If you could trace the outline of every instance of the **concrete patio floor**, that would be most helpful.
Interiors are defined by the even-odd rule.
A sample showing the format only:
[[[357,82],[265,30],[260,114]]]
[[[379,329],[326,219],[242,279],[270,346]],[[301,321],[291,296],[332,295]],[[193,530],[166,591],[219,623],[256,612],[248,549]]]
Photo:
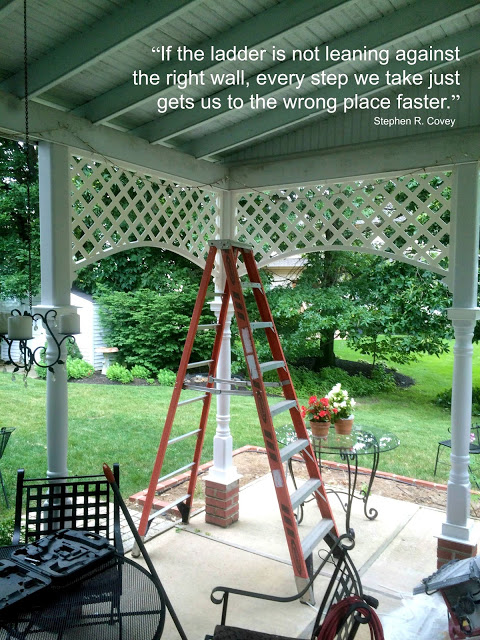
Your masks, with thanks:
[[[157,524],[165,531],[147,541],[147,548],[189,640],[203,639],[220,621],[220,607],[210,602],[210,592],[218,585],[230,586],[279,595],[295,594],[295,585],[271,477],[267,475],[244,487],[240,493],[240,520],[226,530],[206,523],[203,510],[193,516],[188,525]],[[354,501],[351,523],[355,530],[356,544],[351,554],[362,579],[364,590],[380,600],[378,612],[383,625],[386,640],[448,640],[446,607],[440,595],[412,595],[413,588],[436,569],[436,537],[445,518],[445,512],[372,494],[369,505],[378,509],[378,517],[372,521],[365,518],[360,500]],[[315,613],[312,607],[295,602],[287,605],[231,596],[227,623],[234,625],[307,639]],[[305,505],[305,516],[300,528],[308,531],[317,515],[314,503]],[[339,529],[345,526],[344,513],[338,501],[332,496],[331,502]],[[316,579],[315,590],[317,603],[321,602],[321,594],[329,577],[325,574]],[[179,637],[168,615],[163,639],[170,640]],[[371,637],[365,628],[356,638]]]

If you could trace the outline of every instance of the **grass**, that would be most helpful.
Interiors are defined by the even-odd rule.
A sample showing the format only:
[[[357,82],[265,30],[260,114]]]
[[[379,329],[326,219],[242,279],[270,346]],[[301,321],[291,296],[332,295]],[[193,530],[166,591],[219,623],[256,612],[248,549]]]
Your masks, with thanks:
[[[120,462],[122,493],[127,496],[145,488],[148,484],[171,395],[172,389],[165,387],[69,384],[69,446],[68,469],[71,474],[99,474],[104,463]],[[400,367],[401,372],[413,377],[417,383],[412,387],[361,399],[355,417],[357,424],[377,426],[394,433],[400,438],[401,447],[380,456],[380,469],[407,476],[432,480],[437,443],[446,436],[450,421],[449,413],[431,403],[437,393],[451,386],[454,355],[450,353],[440,358],[425,356],[417,363]],[[2,417],[0,426],[16,426],[2,462],[2,470],[11,498],[14,492],[16,468],[24,467],[28,477],[44,476],[48,466],[45,421],[46,382],[36,379],[29,380],[26,390],[19,378],[14,384],[9,374],[0,374],[0,391],[2,399]],[[264,445],[254,404],[251,398],[233,396],[231,406],[231,426],[235,449],[247,444]],[[169,449],[162,474],[187,464],[193,455],[194,438],[188,438]],[[173,435],[192,431],[199,426],[200,402],[178,408]],[[202,457],[205,462],[212,459],[212,442],[215,431],[214,399]],[[474,351],[474,384],[480,385],[480,346],[476,345]],[[337,342],[337,355],[344,359],[359,359],[343,342]],[[447,481],[448,465],[439,465],[438,481]],[[442,460],[446,463],[449,457],[445,451]],[[277,424],[282,424],[280,416],[275,419]],[[355,395],[354,387],[349,392]]]

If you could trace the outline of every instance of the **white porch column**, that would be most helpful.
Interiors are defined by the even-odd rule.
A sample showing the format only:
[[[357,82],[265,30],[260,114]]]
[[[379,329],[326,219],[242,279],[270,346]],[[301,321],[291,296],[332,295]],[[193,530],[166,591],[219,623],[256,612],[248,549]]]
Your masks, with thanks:
[[[469,517],[470,509],[470,484],[468,470],[472,399],[472,362],[473,350],[472,341],[475,324],[478,316],[477,297],[479,232],[480,212],[478,176],[478,163],[468,163],[457,167],[457,179],[455,188],[456,206],[452,232],[453,250],[451,264],[453,271],[452,289],[453,293],[453,305],[448,314],[452,322],[455,334],[453,379],[452,383],[451,432],[452,439],[451,460],[451,469],[448,484],[446,521],[442,527],[442,537],[448,541],[457,541],[476,546],[476,540],[472,530],[472,522]],[[442,543],[440,538],[439,549]]]
[[[71,309],[70,304],[71,274],[71,240],[70,236],[71,216],[69,206],[69,156],[67,147],[40,141],[38,151],[39,163],[40,244],[41,248],[41,307],[36,308],[43,313],[48,309],[56,309],[58,314]],[[47,477],[67,476],[68,403],[66,366],[58,364],[54,368],[54,374],[47,372],[46,416],[47,439]],[[57,353],[57,348],[52,338],[47,336],[47,347],[46,360],[48,364]],[[66,361],[66,347],[65,342],[62,346],[62,359]]]
[[[214,465],[209,471],[207,479],[211,482],[228,485],[240,478],[233,463],[233,441],[230,430],[230,394],[218,394],[217,399],[217,426],[213,446],[214,453],[213,458]],[[227,380],[231,379],[231,322],[233,315],[233,306],[230,301],[227,315],[217,369],[217,377]],[[234,212],[232,206],[232,193],[226,191],[222,193],[221,204],[221,220],[222,238],[228,238],[232,236],[232,221]],[[214,279],[215,293],[223,293],[225,285],[225,276],[223,264],[221,258],[217,264],[217,273]],[[218,295],[210,305],[218,321],[222,299]],[[229,389],[230,385],[226,382],[219,385],[223,389]]]

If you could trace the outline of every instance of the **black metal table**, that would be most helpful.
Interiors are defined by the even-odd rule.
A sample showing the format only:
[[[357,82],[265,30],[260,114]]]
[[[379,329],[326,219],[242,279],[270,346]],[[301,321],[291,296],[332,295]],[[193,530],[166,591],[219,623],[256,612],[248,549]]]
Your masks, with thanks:
[[[158,586],[150,574],[139,564],[119,554],[104,565],[97,567],[86,575],[62,586],[50,586],[47,591],[31,595],[15,606],[0,610],[0,639],[77,640],[132,640],[136,638],[156,640],[161,637],[165,620],[165,603]],[[17,547],[0,547],[0,559],[7,559]],[[106,599],[102,595],[107,589],[111,596]]]
[[[322,457],[329,454],[338,456],[347,466],[347,491],[329,488],[325,492],[335,494],[339,500],[346,515],[346,532],[353,535],[353,530],[350,525],[351,508],[354,499],[359,499],[363,501],[364,514],[368,519],[373,520],[378,516],[378,511],[373,508],[368,508],[368,502],[378,466],[380,454],[394,449],[399,446],[400,442],[397,436],[378,427],[365,427],[357,424],[350,435],[340,435],[336,433],[334,427],[330,428],[328,435],[324,437],[310,436],[314,452],[320,467],[322,463]],[[357,493],[358,469],[358,457],[367,455],[372,456],[372,467],[367,481]],[[287,444],[297,437],[290,424],[277,429],[278,440]],[[294,482],[293,468],[290,463],[289,470]],[[346,495],[346,501],[341,499],[341,495]],[[302,513],[298,516],[301,520]]]

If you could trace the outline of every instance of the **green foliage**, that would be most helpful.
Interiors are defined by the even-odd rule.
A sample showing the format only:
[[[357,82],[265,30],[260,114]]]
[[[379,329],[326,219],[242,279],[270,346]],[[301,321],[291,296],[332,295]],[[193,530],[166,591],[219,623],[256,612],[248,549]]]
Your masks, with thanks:
[[[106,334],[106,341],[109,346],[118,346],[121,363],[131,366],[139,364],[152,371],[157,371],[162,368],[178,369],[197,293],[197,287],[188,287],[183,291],[160,295],[154,291],[144,289],[132,292],[111,292],[103,289],[98,299],[100,307],[100,318]],[[196,338],[191,359],[197,361],[208,359],[211,355],[212,337],[205,332],[200,332]],[[210,312],[202,316],[201,323],[214,322],[214,315]]]
[[[114,363],[107,369],[106,376],[110,380],[119,382],[123,384],[127,384],[133,381],[133,377],[132,372],[125,367],[117,363]]]
[[[6,546],[11,545],[14,527],[14,523],[13,516],[9,515],[0,520],[0,546]]]
[[[67,356],[66,366],[68,379],[79,379],[92,376],[94,372],[94,367],[83,359],[74,358]]]
[[[160,385],[165,386],[174,387],[176,379],[176,375],[173,371],[166,369],[160,369],[157,375],[157,379]]]
[[[185,258],[163,249],[148,247],[140,247],[106,257],[101,260],[78,271],[74,285],[83,291],[95,295],[105,289],[116,291],[136,291],[142,289],[151,289],[161,293],[178,292],[187,287],[193,287],[196,291],[201,275],[201,269]]]
[[[74,358],[70,356],[67,356],[66,364],[67,372],[67,379],[78,379],[92,376],[94,372],[94,369],[92,365],[80,358]],[[44,367],[36,366],[35,370],[38,377],[44,380],[47,378],[47,369]]]
[[[31,175],[27,171],[24,147],[21,143],[0,138],[0,256],[0,298],[18,298],[22,300],[28,299],[28,246],[27,239],[30,232],[32,243],[32,295],[38,292],[40,284],[38,189],[36,148],[31,147]],[[27,180],[30,181],[30,194],[31,210],[27,213]]]
[[[154,382],[151,371],[150,371],[145,367],[141,365],[134,365],[131,369],[132,376],[135,378],[145,379],[150,385]]]
[[[440,393],[436,396],[433,403],[439,406],[450,411],[451,410],[452,394],[452,389],[450,388]],[[472,415],[476,416],[480,415],[480,386],[473,386],[472,391]]]
[[[326,367],[319,372],[315,372],[305,367],[288,366],[297,396],[308,397],[312,395],[323,397],[338,383],[354,397],[363,397],[392,390],[396,388],[395,382],[392,374],[387,372],[383,366],[374,367],[371,379],[359,374],[352,376],[342,369],[335,367]],[[278,377],[275,371],[265,372],[264,379],[268,381],[277,381]],[[281,391],[274,388],[274,392],[281,395]]]
[[[270,306],[275,312],[275,322],[288,361],[292,362],[306,356],[314,358],[314,370],[335,364],[335,337],[345,338],[354,349],[363,354],[373,356],[374,362],[378,359],[402,363],[413,361],[419,353],[439,355],[447,351],[451,328],[445,310],[451,303],[450,293],[438,275],[403,263],[384,259],[383,257],[351,253],[328,252],[308,255],[307,265],[300,274],[295,287],[273,287],[268,294]]]

